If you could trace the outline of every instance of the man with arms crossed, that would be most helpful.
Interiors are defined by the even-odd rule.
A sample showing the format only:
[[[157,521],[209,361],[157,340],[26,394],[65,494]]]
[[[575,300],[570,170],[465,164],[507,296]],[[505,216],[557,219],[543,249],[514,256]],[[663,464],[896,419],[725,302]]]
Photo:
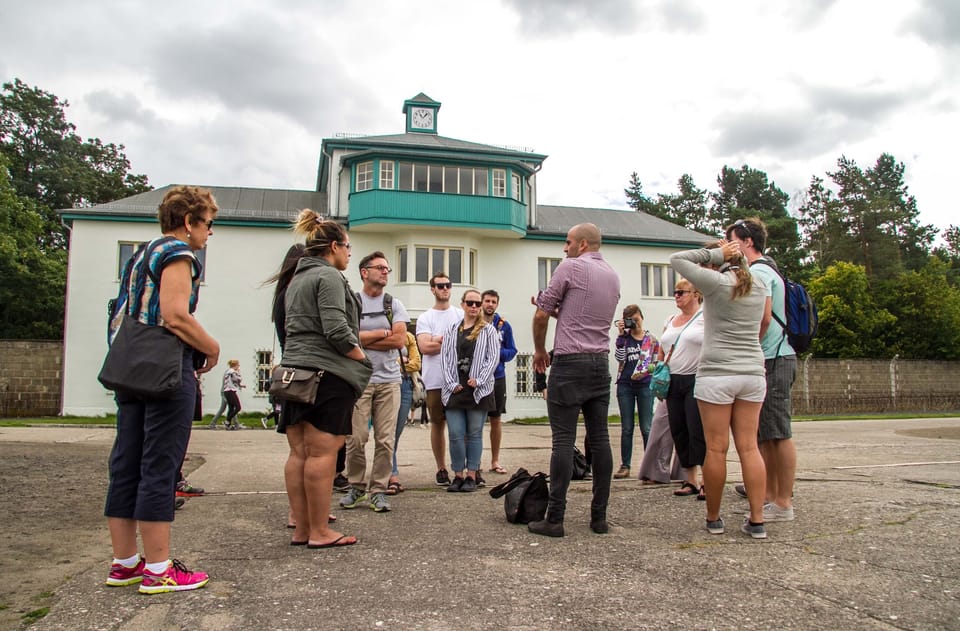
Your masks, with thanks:
[[[436,483],[440,486],[448,486],[450,482],[449,473],[445,465],[445,418],[443,404],[441,399],[442,371],[440,353],[443,336],[463,318],[463,312],[460,308],[449,305],[453,285],[445,272],[437,272],[430,280],[431,293],[435,296],[434,306],[419,317],[416,324],[416,336],[422,359],[422,377],[426,391],[426,401],[431,431],[431,445],[437,468]]]
[[[400,382],[399,349],[404,345],[409,318],[403,305],[397,298],[391,298],[389,305],[385,304],[384,290],[391,270],[383,253],[376,251],[364,257],[358,265],[363,286],[358,295],[361,303],[359,332],[361,344],[373,366],[373,373],[367,386],[355,405],[352,420],[352,434],[346,438],[347,456],[346,475],[351,485],[350,491],[340,501],[341,507],[351,509],[366,501],[375,512],[390,512],[391,507],[386,497],[391,472],[398,410],[400,405]],[[368,438],[372,413],[375,446],[372,471],[368,483],[365,448]]]
[[[791,389],[796,375],[797,361],[795,352],[788,342],[786,328],[785,288],[781,277],[770,264],[776,265],[771,259],[763,256],[767,234],[766,228],[759,218],[740,219],[726,229],[726,239],[740,244],[741,250],[750,264],[750,272],[761,279],[767,287],[767,301],[771,303],[773,318],[761,322],[761,345],[765,359],[767,391],[760,415],[758,442],[767,472],[766,502],[764,506],[764,522],[792,521],[794,517],[792,498],[796,467],[796,448],[792,439],[791,420]],[[736,491],[745,496],[745,489],[737,484]]]
[[[492,289],[482,292],[482,314],[485,320],[493,325],[500,341],[500,359],[494,374],[495,379],[494,394],[497,408],[487,414],[490,425],[491,463],[490,471],[502,474],[507,472],[500,462],[499,456],[502,434],[501,417],[506,411],[506,388],[505,363],[511,361],[517,353],[511,325],[496,312],[499,305],[499,293]]]
[[[567,492],[571,478],[578,415],[582,410],[592,455],[593,485],[590,528],[599,535],[608,532],[607,509],[613,468],[607,421],[611,386],[609,366],[610,331],[620,297],[620,279],[600,253],[601,233],[593,223],[575,225],[567,234],[564,250],[567,258],[558,265],[547,288],[537,298],[533,326],[535,372],[542,373],[549,367],[547,406],[552,434],[552,449],[550,469],[550,495],[545,519],[527,524],[531,533],[562,538]],[[546,335],[551,314],[557,317],[552,361],[546,350]]]

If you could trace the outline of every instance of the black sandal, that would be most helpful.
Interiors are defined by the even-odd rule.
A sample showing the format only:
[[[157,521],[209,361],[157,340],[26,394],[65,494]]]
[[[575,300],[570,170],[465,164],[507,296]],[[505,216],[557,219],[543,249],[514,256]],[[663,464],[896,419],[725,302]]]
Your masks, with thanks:
[[[699,489],[699,494],[698,492],[697,499],[700,501],[706,501],[705,488],[702,484]]]
[[[697,487],[692,484],[688,482],[683,482],[681,488],[674,491],[674,496],[686,496],[697,495],[699,491]]]

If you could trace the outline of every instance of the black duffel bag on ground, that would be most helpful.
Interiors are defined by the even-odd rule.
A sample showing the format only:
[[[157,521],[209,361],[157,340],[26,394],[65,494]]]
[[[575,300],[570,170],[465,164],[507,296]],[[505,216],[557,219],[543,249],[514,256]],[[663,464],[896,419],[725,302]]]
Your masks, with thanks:
[[[489,493],[492,498],[504,497],[504,507],[506,518],[509,522],[523,524],[544,519],[549,496],[548,476],[541,472],[532,475],[525,469],[521,467],[513,474],[509,480],[490,489]]]

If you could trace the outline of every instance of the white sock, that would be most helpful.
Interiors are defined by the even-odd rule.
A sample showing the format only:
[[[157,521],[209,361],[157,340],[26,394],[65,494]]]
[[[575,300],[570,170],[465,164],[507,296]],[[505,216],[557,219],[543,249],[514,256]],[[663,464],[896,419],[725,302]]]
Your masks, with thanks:
[[[165,572],[170,564],[169,559],[162,562],[156,563],[147,563],[145,567],[150,572],[153,574],[161,574]]]
[[[128,558],[123,559],[114,558],[113,563],[121,565],[127,568],[132,568],[136,566],[140,561],[140,557],[139,553],[138,553]]]

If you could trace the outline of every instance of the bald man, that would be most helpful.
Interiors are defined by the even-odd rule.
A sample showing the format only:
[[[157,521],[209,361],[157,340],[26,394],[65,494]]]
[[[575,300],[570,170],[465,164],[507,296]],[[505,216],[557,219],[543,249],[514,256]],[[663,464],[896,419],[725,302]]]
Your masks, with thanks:
[[[547,391],[547,406],[552,434],[552,451],[550,469],[550,495],[545,519],[527,524],[531,533],[562,538],[568,487],[571,479],[578,415],[583,412],[593,466],[593,491],[590,527],[596,534],[608,533],[607,510],[613,466],[607,423],[611,383],[609,365],[610,331],[620,296],[620,278],[600,254],[601,232],[593,223],[575,225],[567,234],[564,249],[567,258],[558,265],[547,288],[537,298],[533,326],[535,371],[542,374],[550,367]],[[557,318],[552,360],[546,349],[546,335],[551,315]]]

